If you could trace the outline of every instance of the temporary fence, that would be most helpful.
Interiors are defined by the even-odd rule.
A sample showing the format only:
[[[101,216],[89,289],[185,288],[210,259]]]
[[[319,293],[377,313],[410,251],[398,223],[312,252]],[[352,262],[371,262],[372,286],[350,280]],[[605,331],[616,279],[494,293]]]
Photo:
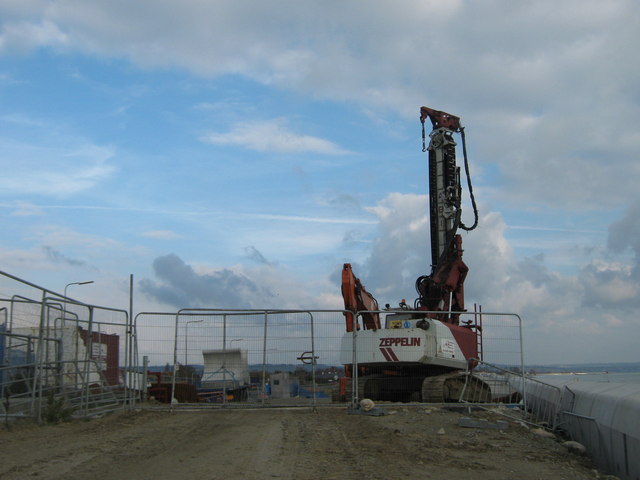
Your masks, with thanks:
[[[6,417],[29,417],[40,421],[53,421],[73,416],[82,417],[122,408],[132,403],[142,384],[135,386],[130,375],[134,361],[128,313],[122,310],[85,304],[0,271],[3,290],[11,288],[22,292],[7,298],[0,298],[0,310],[3,322],[0,328],[0,413]]]
[[[338,381],[343,372],[339,356],[344,321],[342,311],[229,310],[203,309],[185,309],[173,314],[154,312],[144,312],[137,315],[134,322],[139,356],[144,359],[149,383],[149,394],[155,401],[207,405],[314,405],[331,402],[337,393]]]
[[[0,393],[3,399],[0,412],[7,416],[30,416],[40,420],[49,415],[89,416],[104,411],[130,407],[146,400],[152,405],[179,408],[184,405],[206,407],[355,405],[357,401],[397,380],[383,375],[371,384],[356,382],[368,355],[377,358],[384,373],[398,367],[400,348],[412,340],[402,340],[403,332],[415,332],[434,344],[415,363],[418,368],[432,356],[442,358],[449,354],[461,356],[451,340],[434,340],[450,330],[440,322],[431,323],[435,331],[428,335],[414,328],[417,316],[442,317],[444,312],[380,311],[384,337],[399,337],[388,345],[360,342],[368,331],[356,328],[347,333],[344,310],[277,310],[184,309],[174,312],[141,312],[132,319],[128,311],[86,304],[0,272],[0,312]],[[459,314],[460,329],[476,332],[472,336],[477,359],[458,368],[461,375],[450,382],[449,387],[459,389],[463,401],[515,401],[514,386],[504,381],[507,372],[523,381],[522,324],[517,314],[475,312]],[[434,400],[418,395],[404,395],[399,401],[425,402]],[[441,374],[451,368],[445,365],[424,375]],[[474,386],[468,382],[479,382],[492,390],[491,398],[486,398],[487,388]],[[356,324],[362,324],[361,316],[366,312],[356,312]],[[468,392],[480,392],[485,398],[476,398]],[[473,372],[464,370],[467,365],[475,365]],[[4,293],[11,289],[17,292],[11,296]]]
[[[175,408],[182,406],[259,406],[336,404],[353,403],[367,395],[348,376],[358,378],[358,350],[367,348],[354,340],[362,331],[357,329],[349,333],[345,331],[345,310],[308,310],[304,311],[268,310],[185,309],[174,313],[158,312],[142,312],[134,320],[137,351],[147,372],[148,392],[150,399]],[[468,378],[477,382],[482,378],[496,393],[492,398],[472,399],[470,401],[512,401],[518,396],[506,380],[505,373],[521,375],[524,370],[522,351],[522,329],[520,317],[510,314],[476,312],[461,315],[460,325],[474,325],[481,334],[482,344],[477,347],[480,354],[476,371]]]

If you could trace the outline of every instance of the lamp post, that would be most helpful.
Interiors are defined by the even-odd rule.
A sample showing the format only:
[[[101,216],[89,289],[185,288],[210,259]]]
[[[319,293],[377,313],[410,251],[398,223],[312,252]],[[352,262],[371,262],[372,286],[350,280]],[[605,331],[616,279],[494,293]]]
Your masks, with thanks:
[[[90,281],[76,282],[72,282],[67,284],[64,289],[64,293],[63,295],[65,298],[63,305],[63,320],[62,318],[63,324],[64,324],[66,317],[67,292],[68,287],[74,285],[85,285],[94,283],[93,279]]]
[[[82,285],[91,284],[95,282],[92,280],[90,281],[76,282],[72,282],[67,284],[64,289],[64,293],[65,299],[67,296],[67,290],[69,286],[76,285]]]

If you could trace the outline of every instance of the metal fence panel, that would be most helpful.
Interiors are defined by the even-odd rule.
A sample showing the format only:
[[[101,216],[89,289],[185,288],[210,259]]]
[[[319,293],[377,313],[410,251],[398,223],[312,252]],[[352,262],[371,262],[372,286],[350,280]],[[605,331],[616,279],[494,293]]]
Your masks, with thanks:
[[[141,313],[135,318],[138,353],[147,359],[151,395],[160,402],[197,403],[203,405],[276,405],[310,405],[331,401],[342,369],[339,363],[339,335],[336,335],[337,325],[343,323],[342,312],[193,310],[186,309],[171,315],[160,313]]]
[[[399,361],[396,349],[381,345],[371,331],[346,332],[344,310],[249,310],[185,309],[174,312],[142,312],[131,321],[126,311],[84,304],[0,272],[0,293],[11,291],[19,292],[0,300],[0,317],[3,321],[0,330],[0,385],[9,395],[13,405],[3,407],[6,414],[16,414],[21,401],[24,414],[41,418],[50,394],[65,399],[78,416],[86,416],[105,409],[126,407],[150,398],[171,408],[181,405],[212,407],[341,404],[353,404],[368,392],[359,390],[357,379],[360,366],[375,356],[382,365],[381,378],[376,380],[382,388],[402,388],[406,385],[386,373]],[[505,389],[504,401],[511,401],[506,372],[522,375],[524,371],[521,318],[514,314],[471,312],[460,315],[460,324],[480,333],[477,346],[478,358],[474,376],[457,366],[462,375],[449,385],[459,390],[464,401],[487,401],[467,395],[475,378],[481,378],[495,393]],[[422,345],[426,356],[447,356],[452,344]],[[383,330],[386,337],[402,336],[403,331],[419,331],[410,323]],[[450,372],[452,367],[444,363],[426,376]],[[446,325],[432,322],[434,332],[450,333]],[[21,395],[30,400],[20,400],[18,384],[29,387]],[[354,341],[372,335],[373,343]],[[404,396],[402,401],[416,401],[414,397]],[[392,345],[406,347],[400,339]],[[416,370],[425,362],[415,361]]]
[[[0,330],[1,344],[0,388],[3,400],[0,410],[5,416],[27,416],[40,421],[55,420],[59,417],[73,416],[87,416],[123,407],[132,396],[131,386],[126,383],[126,372],[131,371],[131,342],[128,333],[129,318],[126,311],[83,304],[0,271],[0,288],[4,291],[19,291],[23,293],[0,298],[0,310],[3,314],[4,322]]]
[[[135,323],[138,353],[147,365],[149,393],[155,400],[168,405],[231,406],[254,405],[310,405],[354,402],[359,396],[357,382],[350,382],[349,371],[358,373],[352,365],[353,359],[362,355],[353,350],[358,348],[352,340],[353,333],[345,332],[344,311],[227,310],[205,309],[185,309],[174,313],[144,312],[137,315]],[[478,367],[481,377],[496,392],[504,390],[504,395],[498,401],[515,401],[516,396],[504,372],[520,373],[524,370],[522,353],[521,322],[515,314],[470,314],[462,316],[461,320],[482,323],[483,346],[480,350],[483,357],[492,360],[495,364],[485,361]],[[386,332],[402,332],[391,329]],[[370,348],[380,350],[377,345]]]

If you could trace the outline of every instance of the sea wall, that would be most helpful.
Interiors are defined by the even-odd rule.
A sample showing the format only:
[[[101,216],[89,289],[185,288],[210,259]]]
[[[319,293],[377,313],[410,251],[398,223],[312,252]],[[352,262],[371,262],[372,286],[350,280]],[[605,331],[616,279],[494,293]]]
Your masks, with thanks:
[[[550,427],[565,433],[585,446],[597,465],[603,470],[625,480],[640,480],[640,384],[579,381],[573,379],[553,378],[543,382],[529,380],[525,382],[527,409],[540,418],[548,419]],[[522,386],[514,383],[515,388]]]

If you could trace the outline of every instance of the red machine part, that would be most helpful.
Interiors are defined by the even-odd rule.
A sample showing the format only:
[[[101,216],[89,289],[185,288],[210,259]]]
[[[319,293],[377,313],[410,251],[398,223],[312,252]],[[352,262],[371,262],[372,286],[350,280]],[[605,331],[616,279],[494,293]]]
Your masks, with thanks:
[[[462,259],[462,240],[460,235],[455,235],[454,240],[455,247],[449,253],[448,257],[438,267],[432,276],[418,278],[418,288],[423,302],[418,309],[422,310],[444,312],[441,314],[435,314],[430,316],[444,322],[459,325],[460,312],[465,312],[464,303],[464,282],[469,269]]]
[[[365,330],[376,330],[381,328],[379,313],[370,313],[366,311],[378,312],[379,308],[377,301],[364,287],[358,278],[356,278],[352,271],[351,264],[347,263],[343,265],[342,276],[342,293],[345,305],[346,332],[352,332],[355,324],[355,328],[359,330],[360,326],[354,318],[354,313],[361,311],[365,312],[361,314]]]
[[[121,383],[119,364],[119,336],[115,334],[109,334],[94,331],[89,334],[89,331],[81,327],[78,327],[78,332],[86,348],[91,342],[91,350],[89,353],[91,359],[95,361],[105,369],[102,372],[109,385],[117,385]]]
[[[455,132],[457,132],[461,130],[460,118],[445,112],[436,110],[422,106],[420,112],[420,118],[422,125],[428,117],[431,120],[433,128],[447,128]]]
[[[462,326],[453,324],[447,324],[448,327],[466,359],[474,359],[478,357],[478,337],[475,325],[466,325]]]

